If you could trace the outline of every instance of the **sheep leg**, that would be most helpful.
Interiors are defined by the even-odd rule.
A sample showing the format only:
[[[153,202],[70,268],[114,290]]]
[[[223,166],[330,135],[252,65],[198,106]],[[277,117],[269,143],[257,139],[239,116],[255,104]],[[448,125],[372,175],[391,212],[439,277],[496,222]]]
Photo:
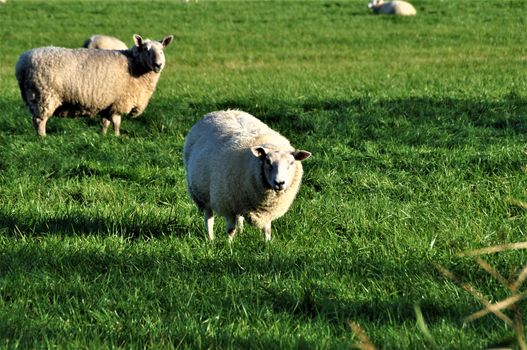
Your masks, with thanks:
[[[56,109],[60,103],[51,98],[48,100],[36,100],[39,102],[33,103],[30,109],[32,113],[32,117],[33,125],[39,136],[46,137],[46,125],[48,120],[53,114]]]
[[[115,136],[119,136],[120,134],[121,117],[122,116],[118,114],[114,114],[111,118],[112,118],[112,122],[114,127],[114,132]]]
[[[111,121],[105,117],[102,117],[101,120],[102,127],[101,132],[104,135],[106,135],[108,129],[110,124],[111,124]]]
[[[33,120],[33,125],[39,136],[43,137],[46,136],[46,124],[49,118],[50,117],[33,117],[32,122]]]
[[[236,217],[237,229],[238,232],[241,233],[243,232],[244,226],[244,217],[240,215]]]
[[[214,227],[214,220],[213,211],[210,209],[206,208],[204,211],[205,219],[205,224],[207,231],[209,239],[209,240],[213,240],[214,238],[213,225]]]
[[[227,231],[229,243],[233,241],[236,231],[237,217],[227,217],[226,220]]]
[[[265,225],[263,230],[264,232],[264,238],[267,242],[271,241],[271,222],[270,222]]]

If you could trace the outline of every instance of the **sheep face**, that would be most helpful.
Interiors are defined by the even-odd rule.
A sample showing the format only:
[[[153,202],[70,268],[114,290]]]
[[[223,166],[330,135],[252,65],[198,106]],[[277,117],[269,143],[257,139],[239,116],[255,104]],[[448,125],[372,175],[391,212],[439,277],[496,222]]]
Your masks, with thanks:
[[[382,0],[374,0],[368,4],[368,8],[371,9],[378,10],[382,5],[384,1]]]
[[[152,41],[148,39],[143,39],[140,35],[134,34],[134,41],[135,45],[133,49],[134,54],[139,60],[144,67],[151,71],[158,73],[162,70],[165,64],[165,59],[163,49],[171,43],[173,39],[173,35],[167,36],[160,41]]]
[[[297,150],[290,152],[270,150],[262,146],[256,146],[251,148],[252,153],[262,161],[263,175],[268,186],[276,192],[281,192],[286,190],[290,185],[295,175],[296,167],[295,161],[301,161],[308,158],[312,153],[301,150]]]

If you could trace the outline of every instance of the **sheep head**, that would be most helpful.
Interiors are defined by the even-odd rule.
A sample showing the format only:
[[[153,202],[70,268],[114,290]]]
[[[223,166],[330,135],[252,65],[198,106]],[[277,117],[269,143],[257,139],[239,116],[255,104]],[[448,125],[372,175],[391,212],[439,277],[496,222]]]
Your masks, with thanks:
[[[262,146],[255,146],[251,148],[253,155],[259,158],[262,164],[263,174],[264,179],[267,183],[268,187],[272,188],[276,192],[281,192],[286,190],[290,185],[294,177],[296,169],[295,161],[302,161],[310,157],[311,153],[303,150],[287,151],[275,150]]]
[[[383,0],[373,0],[368,4],[368,8],[371,9],[377,9],[381,7],[384,2]]]
[[[160,41],[154,41],[147,39],[143,39],[139,34],[134,34],[133,37],[135,45],[133,49],[134,56],[138,59],[142,66],[146,68],[150,71],[153,71],[157,73],[161,72],[165,64],[165,58],[163,50],[167,46],[172,42],[174,36],[170,35],[165,37]]]

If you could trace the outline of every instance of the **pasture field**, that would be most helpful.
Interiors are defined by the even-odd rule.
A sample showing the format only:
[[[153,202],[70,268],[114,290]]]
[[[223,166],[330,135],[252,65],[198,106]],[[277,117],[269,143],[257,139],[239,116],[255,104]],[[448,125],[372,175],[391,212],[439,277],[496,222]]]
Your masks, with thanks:
[[[413,0],[418,13],[414,18],[378,17],[368,13],[367,0],[329,1],[60,1],[8,0],[0,9],[0,348],[283,348],[348,349],[358,344],[349,322],[359,323],[374,344],[383,349],[479,349],[515,336],[512,328],[492,314],[469,323],[464,318],[482,307],[478,300],[442,275],[434,266],[442,265],[476,287],[492,303],[509,296],[507,290],[469,258],[456,255],[467,250],[527,240],[527,178],[526,155],[527,115],[527,2],[514,0],[444,1]],[[289,138],[295,146],[314,153],[304,164],[304,183],[289,213],[273,223],[273,241],[266,245],[260,232],[250,226],[228,246],[223,219],[216,220],[217,240],[208,243],[201,215],[188,197],[182,159],[183,140],[192,124],[209,111],[236,107],[253,114]],[[18,56],[29,48],[51,45],[78,48],[91,34],[110,34],[131,45],[133,32],[158,40],[170,33],[176,38],[166,50],[167,65],[149,105],[142,117],[123,119],[121,137],[99,135],[99,119],[50,118],[47,138],[37,138],[19,93],[13,70]],[[507,278],[514,278],[527,259],[523,249],[483,257]],[[415,305],[420,309],[430,336],[416,320]],[[520,302],[520,311],[527,316],[525,303]]]

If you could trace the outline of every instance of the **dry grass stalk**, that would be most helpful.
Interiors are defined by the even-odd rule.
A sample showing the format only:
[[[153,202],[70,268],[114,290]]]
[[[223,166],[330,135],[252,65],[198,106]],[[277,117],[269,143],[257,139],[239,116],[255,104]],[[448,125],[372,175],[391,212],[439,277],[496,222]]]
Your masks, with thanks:
[[[513,250],[523,249],[527,249],[527,242],[520,242],[518,243],[514,243],[499,245],[494,246],[465,252],[458,254],[458,256],[477,256],[485,254],[489,254],[506,251]]]
[[[470,251],[459,254],[459,256],[476,256],[476,262],[495,279],[513,294],[509,297],[491,305],[477,290],[467,283],[462,283],[457,279],[455,275],[442,266],[436,265],[436,268],[440,271],[447,277],[462,287],[480,300],[484,304],[485,308],[467,317],[467,321],[473,321],[490,313],[493,313],[509,325],[513,326],[518,346],[522,350],[527,350],[527,345],[524,334],[522,317],[519,305],[519,302],[527,296],[527,292],[521,293],[517,293],[522,284],[527,278],[527,264],[519,273],[516,281],[510,282],[506,279],[493,267],[478,256],[480,255],[520,249],[527,249],[527,242],[520,242],[518,243],[504,244]],[[510,308],[514,314],[514,321],[500,311],[506,308]],[[527,203],[519,202],[515,205],[520,205],[527,210]]]
[[[514,292],[519,289],[519,288],[523,282],[524,282],[527,277],[527,266],[526,264],[518,276],[517,280],[516,281],[512,286],[512,287],[511,291]]]
[[[523,331],[523,325],[522,316],[518,304],[514,304],[513,306],[514,316],[514,330],[517,338],[518,344],[521,350],[527,350],[527,344],[525,339],[525,335]]]
[[[477,256],[476,260],[480,266],[492,276],[499,282],[510,290],[510,284],[508,280],[503,277],[500,273],[484,260]]]
[[[517,302],[527,295],[524,294],[515,294],[523,282],[527,277],[527,264],[520,272],[517,279],[514,283],[509,283],[500,273],[484,260],[478,257],[477,256],[476,260],[480,266],[488,272],[492,276],[513,293],[513,296],[493,305],[493,306],[501,309],[506,307],[510,307],[514,314],[514,319],[513,324],[518,344],[521,350],[527,350],[527,345],[525,340],[525,336],[523,332],[523,327],[522,316]],[[478,312],[474,313],[467,318],[468,321],[472,321],[489,313],[488,307]],[[510,302],[507,304],[513,303],[511,305],[507,305],[506,301]],[[497,306],[502,303],[501,307]]]
[[[370,340],[366,333],[363,329],[358,323],[354,322],[349,322],[349,324],[352,330],[357,336],[359,339],[359,341],[353,344],[353,347],[363,350],[376,350],[376,348]]]
[[[510,198],[509,201],[510,204],[514,205],[523,209],[527,209],[527,203],[513,198]]]
[[[499,302],[486,306],[485,308],[479,311],[474,313],[467,317],[467,321],[473,321],[486,315],[490,313],[496,313],[496,311],[511,307],[513,305],[522,299],[527,295],[525,294],[516,294]]]
[[[440,265],[436,264],[436,268],[446,277],[462,287],[464,289],[475,297],[487,308],[492,305],[481,293],[468,283],[463,283],[451,272],[447,269]],[[494,310],[490,312],[492,312],[498,317],[506,323],[511,326],[513,326],[513,322],[508,316],[504,314],[499,310]]]

